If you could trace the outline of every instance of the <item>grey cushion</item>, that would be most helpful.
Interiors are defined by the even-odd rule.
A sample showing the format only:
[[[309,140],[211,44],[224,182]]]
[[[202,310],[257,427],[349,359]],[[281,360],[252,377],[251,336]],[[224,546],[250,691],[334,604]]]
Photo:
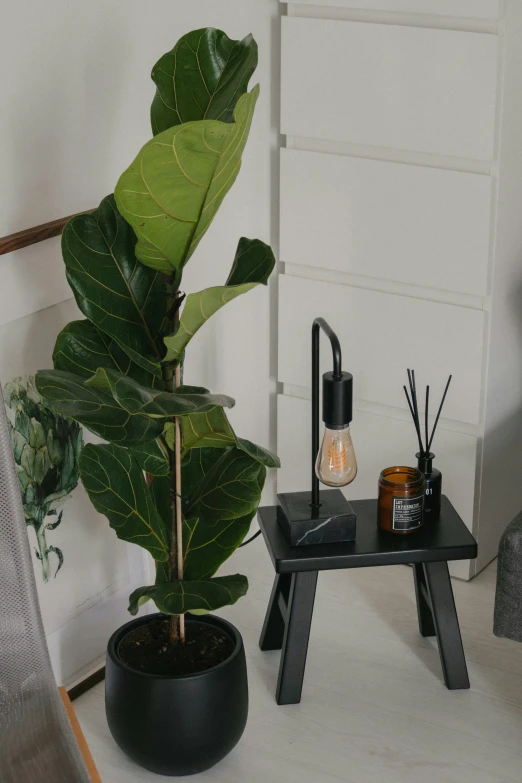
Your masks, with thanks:
[[[495,635],[522,642],[522,510],[506,528],[499,545],[498,567],[494,619],[494,631]]]

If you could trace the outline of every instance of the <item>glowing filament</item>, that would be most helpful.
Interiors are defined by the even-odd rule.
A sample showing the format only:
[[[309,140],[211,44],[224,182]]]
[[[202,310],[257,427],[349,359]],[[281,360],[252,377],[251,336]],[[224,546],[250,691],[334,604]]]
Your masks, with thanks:
[[[340,439],[336,439],[328,446],[328,455],[329,467],[332,472],[340,472],[346,469],[347,461],[347,454],[345,445],[341,441]]]

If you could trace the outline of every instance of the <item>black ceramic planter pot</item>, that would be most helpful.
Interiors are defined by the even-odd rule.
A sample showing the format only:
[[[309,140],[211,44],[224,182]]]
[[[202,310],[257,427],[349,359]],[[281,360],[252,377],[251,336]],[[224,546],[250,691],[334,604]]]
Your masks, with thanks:
[[[121,639],[132,629],[160,615],[146,615],[124,625],[113,634],[108,644],[106,668],[106,711],[109,728],[119,747],[140,766],[156,773],[171,776],[188,775],[204,771],[217,763],[231,751],[242,735],[246,724],[248,711],[248,688],[245,655],[241,636],[235,627],[223,619],[210,615],[205,615],[194,619],[187,615],[185,621],[211,624],[226,632],[235,642],[234,650],[226,661],[201,673],[176,677],[146,674],[131,669],[118,658],[118,647]]]

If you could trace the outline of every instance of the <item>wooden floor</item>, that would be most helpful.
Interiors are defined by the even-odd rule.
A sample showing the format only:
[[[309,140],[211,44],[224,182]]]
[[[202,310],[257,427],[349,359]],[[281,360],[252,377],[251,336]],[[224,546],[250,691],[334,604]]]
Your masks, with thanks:
[[[190,778],[194,781],[237,783],[335,783],[519,783],[522,779],[522,644],[494,638],[491,631],[496,566],[490,566],[471,583],[453,582],[471,679],[471,691],[447,691],[443,684],[435,640],[424,640],[418,633],[411,569],[401,566],[320,573],[302,702],[298,705],[278,707],[273,700],[280,654],[260,652],[258,639],[274,573],[260,538],[233,557],[234,570],[248,574],[251,591],[235,606],[223,612],[243,633],[248,658],[251,704],[248,725],[240,743],[227,759],[206,773]],[[109,735],[104,715],[103,682],[73,703],[104,783],[148,783],[165,779],[139,769],[119,751]]]

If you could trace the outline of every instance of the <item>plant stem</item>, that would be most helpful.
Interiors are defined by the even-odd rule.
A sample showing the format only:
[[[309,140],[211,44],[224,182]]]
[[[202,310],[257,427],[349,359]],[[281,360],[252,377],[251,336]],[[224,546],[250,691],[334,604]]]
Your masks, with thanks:
[[[177,495],[176,502],[172,504],[171,519],[171,530],[169,560],[169,581],[174,581],[177,577],[177,554],[178,550],[177,519]],[[170,622],[169,634],[171,642],[176,643],[181,639],[181,624],[179,615],[171,615]],[[170,458],[171,476],[171,494],[176,492],[178,482],[176,453],[172,453]],[[177,430],[176,433],[176,442],[175,447],[177,451]]]
[[[176,499],[172,505],[171,528],[169,559],[169,580],[182,579],[183,575],[182,511],[181,504],[181,430],[178,417],[175,421],[175,451],[170,457],[171,479],[171,494]],[[185,642],[185,627],[183,615],[171,615],[169,635],[172,643]],[[172,393],[181,383],[181,373],[179,363],[174,372],[172,364],[165,364],[164,369],[164,382],[166,390]],[[174,331],[179,321],[179,307],[176,306],[173,319],[173,327]],[[177,290],[171,300],[168,305],[172,305],[181,293]]]
[[[178,580],[183,579],[183,571],[184,563],[183,552],[182,519],[181,494],[181,430],[179,417],[175,418],[175,505],[176,527],[177,553],[177,576]],[[181,642],[185,642],[185,620],[184,615],[179,615],[179,633]],[[175,382],[176,388],[180,386],[181,380],[181,375],[180,364],[177,365],[175,373]]]

